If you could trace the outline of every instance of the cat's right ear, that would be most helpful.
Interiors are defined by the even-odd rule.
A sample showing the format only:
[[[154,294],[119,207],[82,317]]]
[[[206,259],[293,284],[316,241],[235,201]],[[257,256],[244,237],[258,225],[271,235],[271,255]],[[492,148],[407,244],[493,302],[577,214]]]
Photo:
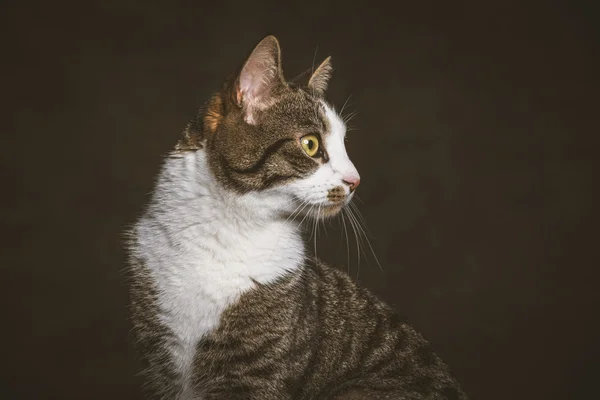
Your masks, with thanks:
[[[266,36],[254,49],[244,65],[236,81],[234,97],[237,103],[244,111],[244,119],[251,124],[255,122],[254,114],[259,110],[264,109],[273,104],[275,97],[280,89],[286,85],[281,66],[281,53],[278,41],[274,36]]]

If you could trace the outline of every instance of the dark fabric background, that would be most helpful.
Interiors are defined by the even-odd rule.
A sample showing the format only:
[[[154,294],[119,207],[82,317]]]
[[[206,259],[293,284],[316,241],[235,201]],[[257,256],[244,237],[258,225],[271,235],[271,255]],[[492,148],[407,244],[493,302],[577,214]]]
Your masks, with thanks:
[[[596,206],[598,125],[596,20],[590,2],[476,1],[346,2],[164,2],[136,0],[107,1],[19,3],[3,7],[3,84],[2,180],[1,325],[2,337],[0,391],[1,399],[140,399],[139,380],[129,333],[122,233],[141,211],[164,154],[172,147],[188,119],[266,33],[276,34],[282,44],[285,74],[290,78],[311,66],[317,48],[317,62],[331,54],[336,70],[328,96],[339,108],[351,94],[346,111],[357,112],[347,148],[362,176],[359,204],[374,237],[372,242],[383,272],[368,251],[358,266],[355,245],[350,248],[350,273],[392,304],[432,342],[474,399],[598,399],[599,360],[598,221],[592,218]],[[320,230],[319,256],[332,263],[349,263],[341,228],[335,224],[326,231]]]

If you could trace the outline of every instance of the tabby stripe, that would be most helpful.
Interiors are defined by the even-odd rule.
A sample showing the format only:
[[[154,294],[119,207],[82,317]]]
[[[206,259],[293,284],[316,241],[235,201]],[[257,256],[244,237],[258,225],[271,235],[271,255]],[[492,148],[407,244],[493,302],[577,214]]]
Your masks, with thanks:
[[[287,161],[290,166],[297,172],[301,175],[303,176],[307,174],[307,172],[312,171],[312,169],[307,169],[306,165],[301,164],[296,162],[293,158],[289,158]]]
[[[373,351],[377,348],[381,346],[383,342],[383,337],[382,333],[386,331],[384,328],[389,329],[381,319],[376,317],[375,325],[374,330],[368,332],[368,342],[363,345],[361,350],[358,355],[358,365],[366,367],[367,358],[372,355]]]
[[[312,310],[315,315],[309,323],[315,324],[315,328],[312,335],[308,351],[310,355],[308,361],[304,367],[302,375],[298,378],[298,382],[303,382],[302,392],[310,391],[311,389],[306,383],[309,375],[314,373],[318,368],[317,364],[321,361],[319,355],[323,340],[324,333],[322,317],[322,309],[324,304],[323,295],[323,288],[320,286],[312,287],[313,291],[307,291],[307,293],[312,293],[311,298],[306,297],[306,302],[311,306]],[[309,272],[309,273],[318,275],[317,282],[322,281],[324,277],[320,273],[321,271],[317,268],[312,267]],[[310,303],[314,301],[314,305]]]
[[[245,168],[238,168],[234,167],[227,163],[227,167],[236,172],[242,174],[250,174],[258,172],[262,168],[266,162],[273,154],[277,152],[287,143],[294,140],[293,138],[285,138],[277,141],[272,144],[265,149],[260,159],[257,160],[252,166]]]
[[[284,175],[275,174],[265,179],[261,186],[262,186],[263,190],[277,183],[291,179],[295,178],[299,178],[302,177],[296,174]]]
[[[405,348],[402,343],[405,339],[405,332],[397,332],[398,335],[391,340],[384,340],[378,348],[379,349],[391,341],[394,346],[391,350],[385,353],[382,357],[369,367],[369,372],[380,375],[385,374],[386,368],[389,372],[396,373],[399,366],[403,370],[406,368],[412,369],[413,365],[407,362],[403,357],[399,357],[399,345]]]
[[[247,375],[258,375],[259,372],[269,369],[280,360],[279,359],[276,349],[278,344],[282,341],[280,337],[274,337],[266,340],[257,347],[242,354],[238,354],[232,357],[230,361],[233,365],[243,363]],[[276,351],[270,351],[274,349]]]

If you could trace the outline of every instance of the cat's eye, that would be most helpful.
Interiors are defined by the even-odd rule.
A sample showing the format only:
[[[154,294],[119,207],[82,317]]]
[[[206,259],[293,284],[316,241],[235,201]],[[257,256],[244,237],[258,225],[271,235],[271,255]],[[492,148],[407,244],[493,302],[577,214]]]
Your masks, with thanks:
[[[319,140],[317,136],[313,135],[305,135],[307,136],[303,136],[300,140],[301,145],[306,154],[312,157],[316,156],[319,152]]]

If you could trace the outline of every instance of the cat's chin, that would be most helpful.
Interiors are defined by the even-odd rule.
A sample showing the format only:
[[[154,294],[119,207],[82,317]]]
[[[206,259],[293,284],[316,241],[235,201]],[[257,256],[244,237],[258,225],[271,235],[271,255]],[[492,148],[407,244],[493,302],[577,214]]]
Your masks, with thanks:
[[[346,202],[335,202],[337,203],[321,204],[307,205],[300,211],[296,211],[293,213],[286,213],[282,214],[283,218],[289,219],[291,215],[294,219],[303,220],[308,217],[319,220],[330,218],[335,216],[339,214],[344,207],[346,206]]]
[[[339,214],[346,204],[343,201],[338,203],[334,203],[326,204],[311,208],[309,214],[313,217],[317,219],[324,219],[328,218],[333,217]]]

